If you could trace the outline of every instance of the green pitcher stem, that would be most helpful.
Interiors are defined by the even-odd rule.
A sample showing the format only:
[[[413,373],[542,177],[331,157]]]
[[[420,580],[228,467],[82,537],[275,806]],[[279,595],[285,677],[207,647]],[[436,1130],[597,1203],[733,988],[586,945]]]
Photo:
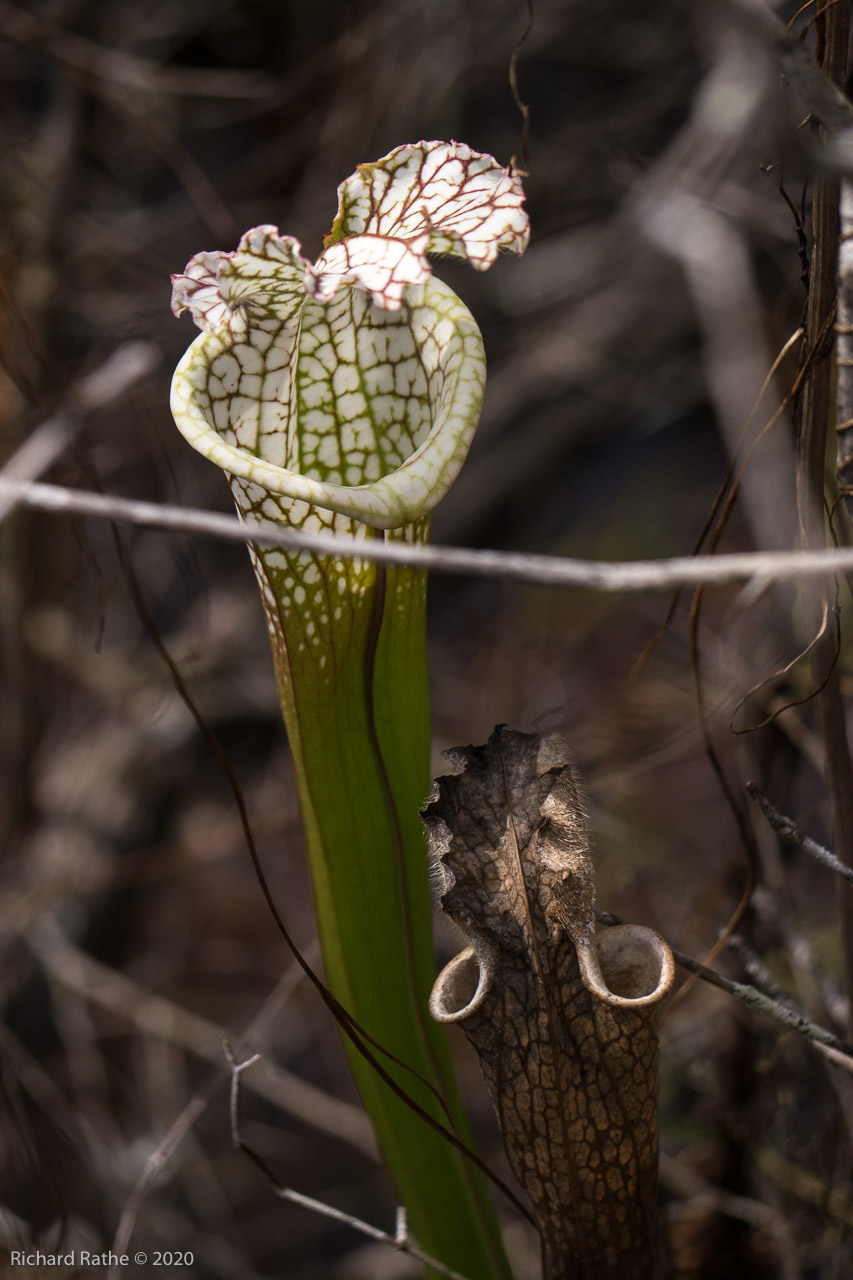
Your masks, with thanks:
[[[469,1146],[470,1141],[443,1032],[427,1016],[427,1000],[433,977],[430,901],[424,831],[417,813],[429,789],[430,732],[425,639],[426,580],[422,572],[289,554],[256,548],[253,553],[269,624],[280,699],[293,754],[308,845],[318,923],[328,983],[336,996],[368,1034],[412,1070],[405,1072],[384,1059],[383,1064],[412,1098]],[[419,1244],[471,1278],[510,1275],[494,1214],[479,1173],[440,1136],[400,1101],[345,1039],[351,1069]],[[335,645],[336,609],[349,610],[347,645]],[[387,535],[426,540],[427,517],[412,529]],[[432,1082],[446,1103],[447,1115],[416,1076]],[[448,1196],[453,1198],[455,1224],[447,1231]],[[298,582],[306,594],[294,609]]]

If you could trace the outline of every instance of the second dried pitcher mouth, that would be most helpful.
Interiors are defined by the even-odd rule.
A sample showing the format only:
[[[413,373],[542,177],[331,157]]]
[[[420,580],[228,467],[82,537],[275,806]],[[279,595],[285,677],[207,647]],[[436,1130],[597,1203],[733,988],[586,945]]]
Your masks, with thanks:
[[[661,936],[649,928],[633,924],[612,926],[599,934],[595,934],[587,941],[575,942],[582,980],[590,992],[612,1007],[639,1008],[657,1003],[671,990],[675,973],[674,959],[670,947]]]

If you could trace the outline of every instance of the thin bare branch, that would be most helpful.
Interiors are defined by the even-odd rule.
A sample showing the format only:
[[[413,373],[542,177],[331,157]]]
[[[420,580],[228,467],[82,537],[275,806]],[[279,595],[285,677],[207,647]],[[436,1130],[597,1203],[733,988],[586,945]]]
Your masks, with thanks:
[[[849,1004],[839,985],[828,973],[819,959],[814,944],[804,933],[798,915],[798,903],[791,894],[789,885],[780,883],[779,873],[784,877],[784,871],[777,862],[776,868],[768,868],[773,880],[773,888],[768,884],[757,887],[751,904],[756,920],[774,932],[787,955],[796,989],[800,994],[800,1003],[811,1010],[822,1022],[829,1018],[836,1030],[845,1029],[849,1018]]]
[[[206,1109],[214,1093],[221,1086],[221,1080],[217,1078],[202,1092],[193,1097],[180,1113],[170,1128],[146,1162],[143,1172],[133,1189],[122,1211],[111,1250],[118,1258],[122,1257],[129,1242],[140,1210],[150,1189],[180,1143]],[[120,1272],[119,1266],[115,1264],[108,1270],[106,1280],[119,1280]]]
[[[221,539],[419,568],[437,572],[620,593],[667,591],[682,585],[827,578],[853,570],[853,548],[830,549],[808,553],[795,551],[728,554],[702,560],[687,556],[656,560],[608,562],[483,549],[415,545],[340,535],[310,534],[262,522],[243,521],[223,514],[82,491],[51,484],[14,482],[0,478],[0,502],[7,493],[21,506],[61,514],[89,516],[170,531],[188,532]]]
[[[222,1047],[231,1070],[230,1116],[232,1140],[235,1148],[244,1152],[261,1171],[278,1197],[350,1227],[371,1239],[384,1243],[396,1250],[405,1253],[449,1280],[467,1280],[463,1275],[424,1253],[408,1238],[404,1215],[398,1208],[394,1234],[386,1232],[334,1207],[281,1185],[263,1160],[245,1144],[240,1134],[239,1121],[239,1095],[241,1074],[259,1059],[257,1053],[245,1061],[237,1062],[227,1040]]]
[[[746,785],[749,793],[758,802],[767,821],[771,828],[787,840],[801,848],[811,856],[836,873],[853,882],[853,867],[847,865],[840,860],[829,850],[801,832],[791,819],[780,813],[754,783],[748,781]]]
[[[110,1251],[119,1258],[127,1251],[139,1213],[160,1172],[172,1157],[183,1139],[191,1130],[227,1078],[227,1069],[223,1068],[214,1075],[206,1087],[187,1103],[149,1157],[123,1208]],[[242,1051],[264,1033],[305,976],[295,961],[281,978],[239,1038],[238,1047]],[[107,1273],[107,1280],[119,1280],[119,1267],[114,1267]]]
[[[733,981],[675,949],[671,948],[675,962],[700,979],[716,987],[799,1034],[814,1044],[847,1070],[853,1073],[853,1046],[812,1021],[797,1010],[774,1000],[753,986]],[[597,909],[595,913],[597,921],[608,926],[624,923],[611,913]]]

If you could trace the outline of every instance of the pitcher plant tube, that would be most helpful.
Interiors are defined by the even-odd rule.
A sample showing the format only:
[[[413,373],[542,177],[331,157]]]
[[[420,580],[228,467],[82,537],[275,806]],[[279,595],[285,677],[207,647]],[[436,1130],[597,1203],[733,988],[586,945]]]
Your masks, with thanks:
[[[303,259],[299,242],[266,225],[247,231],[235,252],[200,252],[173,281],[173,311],[189,310],[201,332],[178,365],[172,385],[172,414],[188,442],[226,472],[240,514],[302,529],[415,542],[428,539],[430,513],[452,484],[465,458],[480,413],[485,383],[484,347],[475,321],[455,292],[432,275],[428,253],[463,258],[482,271],[503,251],[524,252],[530,234],[519,176],[464,145],[432,141],[399,147],[375,163],[362,165],[338,188],[338,213],[315,263]],[[408,568],[251,546],[268,625],[280,699],[296,769],[327,980],[335,996],[366,1032],[417,1075],[388,1067],[417,1104],[469,1141],[443,1033],[426,1012],[433,971],[428,861],[419,811],[429,790],[430,729],[425,634],[425,576]],[[497,1226],[480,1177],[469,1162],[395,1096],[351,1048],[350,1065],[420,1247],[473,1280],[510,1275]],[[418,1076],[442,1096],[444,1109]]]

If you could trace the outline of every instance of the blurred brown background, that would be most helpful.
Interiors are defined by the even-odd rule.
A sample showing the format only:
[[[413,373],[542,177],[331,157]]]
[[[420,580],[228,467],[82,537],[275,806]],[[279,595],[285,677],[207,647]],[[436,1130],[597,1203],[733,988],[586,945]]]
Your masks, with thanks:
[[[129,1251],[192,1251],[194,1277],[400,1280],[418,1273],[410,1260],[275,1197],[230,1141],[220,1040],[239,1037],[269,997],[264,1022],[248,1040],[264,1057],[244,1078],[244,1136],[290,1186],[393,1230],[394,1193],[375,1161],[329,1016],[295,976],[254,880],[231,795],[135,605],[133,584],[241,782],[272,886],[296,938],[317,959],[296,802],[255,583],[243,548],[172,534],[106,524],[19,511],[5,523],[0,551],[4,691],[0,711],[0,994],[5,1022],[0,1045],[0,1235],[6,1247],[107,1249],[122,1225]],[[742,430],[754,439],[793,380],[795,348],[749,419],[766,373],[803,316],[801,207],[815,155],[805,107],[778,75],[740,6],[674,0],[541,0],[518,63],[521,92],[530,106],[530,252],[481,275],[447,261],[435,265],[479,319],[491,368],[486,408],[468,464],[434,521],[435,541],[618,559],[688,553],[699,534]],[[170,277],[198,249],[232,249],[245,228],[272,221],[315,256],[335,212],[335,187],[356,165],[418,138],[457,138],[506,162],[520,154],[520,118],[507,82],[510,54],[527,21],[522,0],[245,0],[44,0],[23,6],[0,0],[3,178],[0,194],[0,428],[4,458],[124,340],[147,339],[160,352],[155,372],[88,421],[46,477],[59,483],[227,512],[225,481],[178,437],[168,410],[169,374],[195,331],[169,314]],[[496,723],[568,734],[586,789],[602,906],[658,928],[681,949],[703,956],[737,903],[746,875],[735,823],[705,754],[690,674],[687,592],[656,650],[636,675],[631,669],[665,617],[666,595],[617,596],[436,577],[430,589],[435,751],[485,739]],[[684,1278],[853,1276],[849,1081],[793,1036],[700,983],[664,1021],[662,1103],[667,1274]],[[804,646],[795,591],[707,592],[699,634],[707,723],[738,797],[750,777],[818,839],[828,839],[820,747],[808,702],[753,735],[732,735],[810,691],[807,664],[773,678]],[[821,1022],[844,1029],[831,875],[781,847],[756,823],[763,884],[741,932],[769,972]],[[720,549],[792,545],[791,423],[784,415],[756,451]],[[487,1100],[459,1035],[460,1066],[485,1155],[502,1165]],[[506,1215],[520,1280],[538,1275],[533,1241]],[[743,978],[743,951],[718,963]],[[440,959],[453,946],[439,927]]]

